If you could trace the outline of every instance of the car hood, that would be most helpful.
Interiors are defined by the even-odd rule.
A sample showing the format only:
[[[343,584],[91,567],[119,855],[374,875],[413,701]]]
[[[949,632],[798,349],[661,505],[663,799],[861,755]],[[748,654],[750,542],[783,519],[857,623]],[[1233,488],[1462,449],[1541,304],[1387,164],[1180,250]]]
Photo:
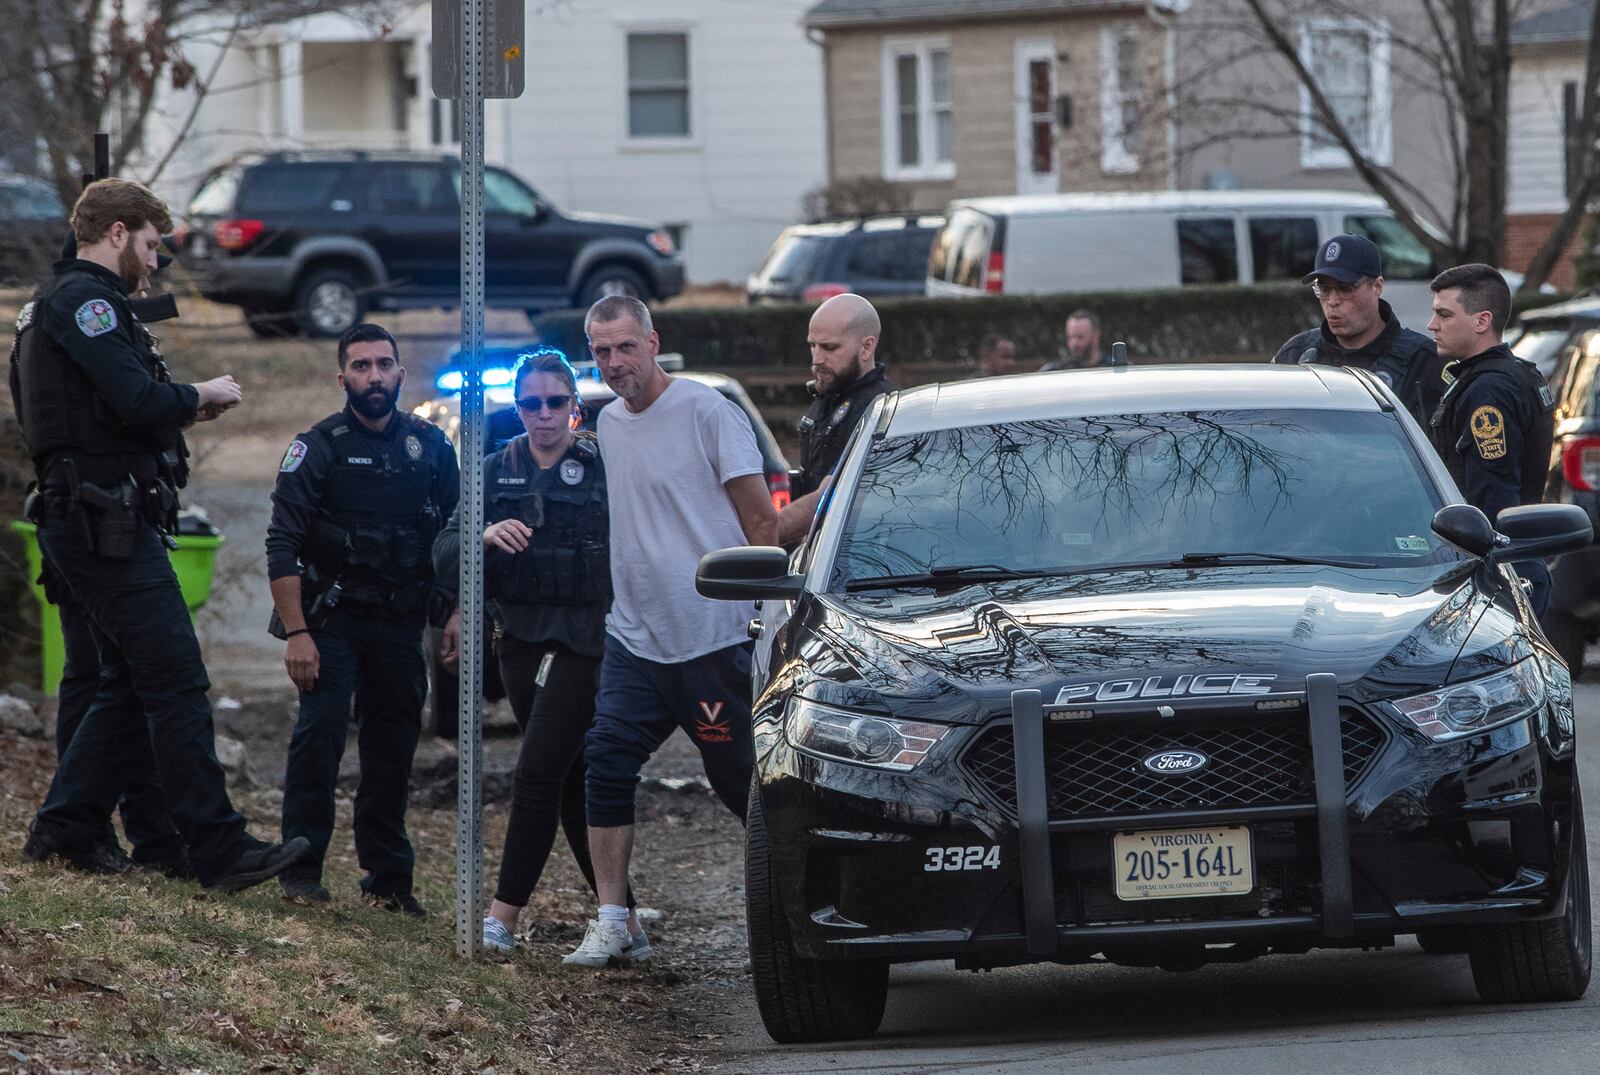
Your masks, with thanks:
[[[562,213],[569,220],[591,225],[609,227],[621,231],[646,233],[658,230],[658,225],[645,220],[626,216],[582,211],[571,211]]]
[[[978,720],[1008,708],[1012,689],[1040,688],[1049,702],[1095,696],[1104,683],[1119,681],[1112,694],[1145,688],[1144,698],[1174,686],[1181,692],[1199,676],[1211,690],[1239,685],[1237,693],[1300,691],[1311,673],[1332,672],[1344,694],[1359,702],[1447,683],[1470,638],[1475,652],[1502,651],[1519,626],[1513,613],[1484,616],[1495,604],[1469,565],[1435,582],[1447,569],[1437,565],[1419,569],[1365,571],[1306,567],[1161,570],[975,585],[933,594],[925,589],[818,596],[812,625],[824,649],[807,659],[814,677],[805,693],[840,704],[878,706],[929,719]]]

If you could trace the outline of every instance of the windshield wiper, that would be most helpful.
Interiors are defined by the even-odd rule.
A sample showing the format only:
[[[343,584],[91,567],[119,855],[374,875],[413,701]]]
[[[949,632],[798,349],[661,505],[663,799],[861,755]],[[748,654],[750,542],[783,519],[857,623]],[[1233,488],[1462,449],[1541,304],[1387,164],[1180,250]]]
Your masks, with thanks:
[[[1173,566],[1219,566],[1255,563],[1278,563],[1329,566],[1347,568],[1373,568],[1380,565],[1369,562],[1317,557],[1304,557],[1272,553],[1242,551],[1238,552],[1196,552],[1184,553]]]
[[[924,572],[859,578],[845,583],[845,591],[852,592],[872,589],[937,585],[956,583],[962,585],[978,582],[1006,581],[1034,577],[1035,572],[1009,569],[992,564],[971,564],[934,567]]]

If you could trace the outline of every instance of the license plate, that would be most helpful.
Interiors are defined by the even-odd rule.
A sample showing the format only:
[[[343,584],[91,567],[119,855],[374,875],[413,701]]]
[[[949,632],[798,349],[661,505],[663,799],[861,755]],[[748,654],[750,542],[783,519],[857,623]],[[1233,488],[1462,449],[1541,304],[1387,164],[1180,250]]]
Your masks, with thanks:
[[[1113,863],[1117,898],[1127,901],[1245,894],[1253,890],[1253,865],[1250,830],[1245,826],[1115,833],[1113,844]]]

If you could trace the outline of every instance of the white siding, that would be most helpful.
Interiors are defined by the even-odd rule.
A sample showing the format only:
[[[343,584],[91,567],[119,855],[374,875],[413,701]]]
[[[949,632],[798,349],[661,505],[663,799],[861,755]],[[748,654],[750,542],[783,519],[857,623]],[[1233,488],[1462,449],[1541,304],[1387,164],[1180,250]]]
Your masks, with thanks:
[[[1563,84],[1570,81],[1583,84],[1583,58],[1580,50],[1568,56],[1517,55],[1513,63],[1510,86],[1510,120],[1507,212],[1512,214],[1562,212],[1565,208],[1563,134]]]
[[[486,103],[486,156],[529,179],[563,209],[619,214],[686,228],[685,259],[691,282],[743,281],[781,228],[800,219],[802,196],[825,182],[821,58],[797,22],[812,0],[763,0],[758,4],[731,4],[721,0],[682,0],[667,7],[658,0],[577,0],[558,4],[528,3],[525,93],[517,100]],[[432,20],[426,4],[413,9],[382,41],[371,28],[339,15],[319,16],[234,45],[189,137],[160,182],[161,192],[183,205],[208,166],[246,149],[330,144],[328,135],[347,133],[346,144],[455,151],[454,144],[433,145],[430,136],[431,90],[426,51]],[[629,30],[686,32],[689,37],[691,138],[676,145],[631,145],[626,134],[626,35]],[[409,42],[406,70],[419,91],[405,108],[408,130],[395,132],[385,83],[388,50]],[[367,42],[370,62],[299,77],[298,54],[334,56],[332,42]],[[164,149],[189,108],[190,94],[170,94],[151,130],[151,144]],[[197,46],[190,55],[204,73],[216,50]],[[282,84],[272,78],[280,65],[288,77]]]

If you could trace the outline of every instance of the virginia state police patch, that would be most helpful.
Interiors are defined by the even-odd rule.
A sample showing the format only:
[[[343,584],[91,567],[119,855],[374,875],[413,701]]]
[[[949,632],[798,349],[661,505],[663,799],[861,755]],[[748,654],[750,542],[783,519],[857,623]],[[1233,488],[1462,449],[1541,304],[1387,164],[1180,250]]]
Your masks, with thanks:
[[[80,306],[76,312],[75,319],[77,326],[83,334],[91,338],[110,332],[117,327],[118,321],[114,307],[107,301],[100,299],[93,299]]]

